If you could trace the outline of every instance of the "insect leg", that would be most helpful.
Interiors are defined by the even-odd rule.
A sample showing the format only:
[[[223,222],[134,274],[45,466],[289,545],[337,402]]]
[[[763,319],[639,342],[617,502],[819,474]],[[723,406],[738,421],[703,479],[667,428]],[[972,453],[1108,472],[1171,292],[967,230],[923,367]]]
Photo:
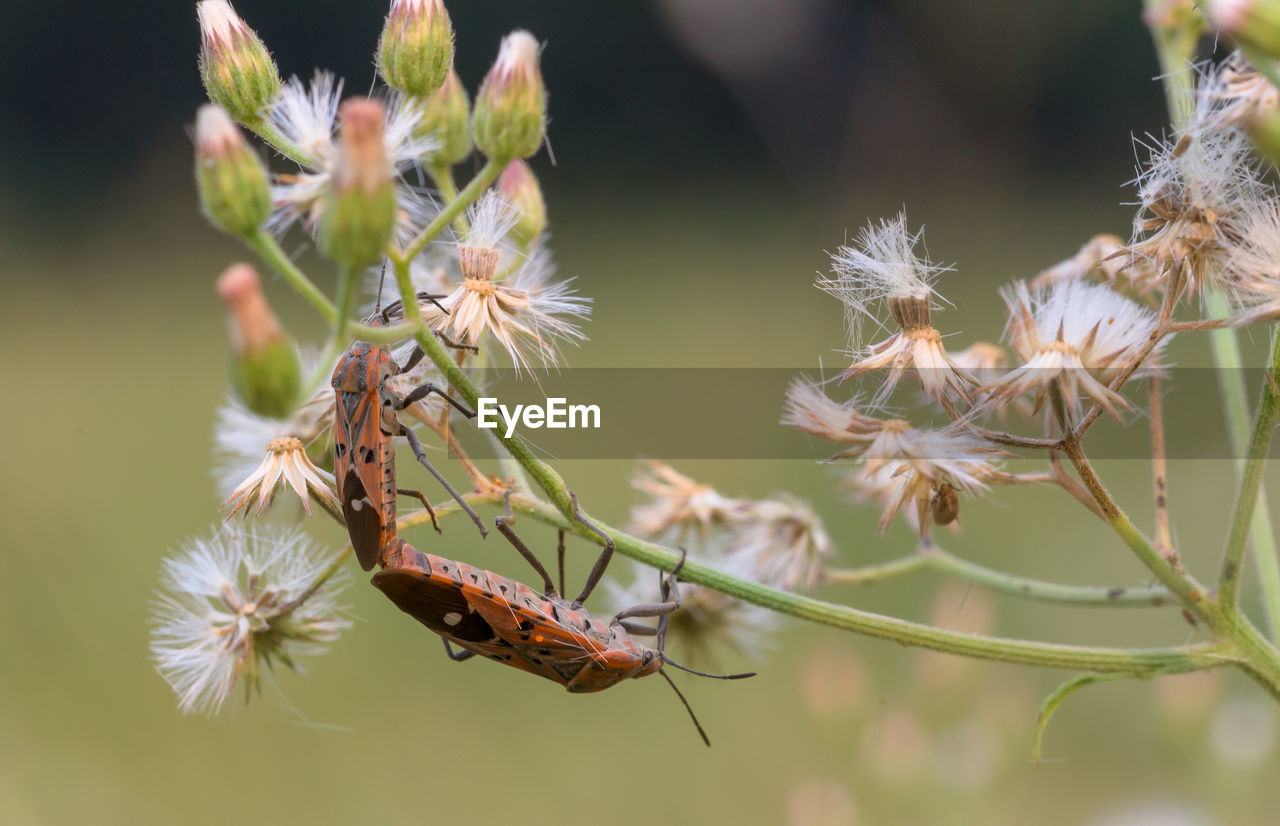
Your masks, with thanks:
[[[549,573],[529,548],[511,529],[510,524],[513,520],[509,499],[510,495],[509,490],[505,498],[507,509],[506,514],[495,518],[495,525],[502,534],[531,565],[544,581],[545,593],[548,597],[559,597]]]
[[[630,634],[644,636],[656,636],[658,632],[658,628],[643,625],[624,620],[616,620],[617,624]]]
[[[582,591],[572,604],[575,609],[584,603],[601,579],[612,557],[615,545],[613,539],[584,517],[579,507],[576,495],[570,492],[574,515],[575,519],[604,540],[604,549],[592,569]]]
[[[402,410],[432,393],[437,394],[465,416],[472,419],[477,414],[464,404],[431,383],[427,383],[412,390],[397,403],[397,409]]]
[[[420,346],[416,346],[410,354],[404,365],[398,367],[399,373],[405,373],[409,371],[419,363],[425,354]]]
[[[475,353],[479,352],[478,346],[459,343],[455,340],[449,338],[443,331],[437,330],[433,330],[434,334],[448,347],[455,350],[469,350]]]
[[[660,576],[660,588],[661,598],[665,601],[669,600],[678,607],[681,602],[677,586],[677,577],[679,572],[683,567],[687,558],[687,550],[681,546],[681,558],[670,574],[665,577]],[[664,658],[665,640],[670,613],[661,616],[659,620],[656,649]]]
[[[399,495],[414,497],[421,501],[431,518],[433,528],[439,533],[442,533],[437,517],[433,508],[425,496],[421,491],[411,489],[397,488],[395,492]]]
[[[672,613],[679,608],[679,602],[663,602],[637,605],[618,612],[614,617],[610,624],[619,624],[625,619],[635,617],[663,617]]]
[[[421,443],[414,432],[402,424],[400,434],[406,437],[413,452],[418,461],[430,472],[474,522],[483,537],[488,535],[480,517],[475,512],[439,472],[428,461]]]
[[[450,659],[456,662],[463,662],[476,656],[476,652],[465,649],[455,653],[447,639],[442,638],[446,652]]]
[[[560,593],[564,594],[565,586],[565,535],[563,530],[558,530],[558,543],[557,547],[558,565]]]

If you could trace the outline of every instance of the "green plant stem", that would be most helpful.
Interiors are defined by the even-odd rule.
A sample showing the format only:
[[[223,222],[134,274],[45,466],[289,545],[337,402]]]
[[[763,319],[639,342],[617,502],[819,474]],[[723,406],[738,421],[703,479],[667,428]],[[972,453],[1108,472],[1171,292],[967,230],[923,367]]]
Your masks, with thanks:
[[[988,637],[951,631],[834,604],[739,579],[692,561],[686,561],[680,575],[682,581],[703,586],[783,614],[905,645],[987,660],[1108,673],[1126,673],[1140,676],[1215,668],[1236,662],[1226,646],[1215,642],[1173,647],[1132,649],[1063,645],[1031,641]],[[551,504],[530,496],[514,494],[509,498],[514,511],[601,545],[602,539],[576,520],[567,517]],[[680,561],[680,555],[673,550],[635,538],[597,522],[598,526],[614,540],[617,552],[651,566],[670,571]],[[398,527],[405,528],[430,521],[426,513],[415,513],[397,521]],[[436,510],[438,515],[451,509],[442,506]]]
[[[440,163],[426,166],[427,172],[445,204],[449,204],[458,199],[458,192],[451,165]],[[464,212],[456,217],[453,223],[456,232],[463,235],[469,231],[469,223]]]
[[[1250,531],[1255,522],[1254,516],[1273,433],[1280,418],[1280,398],[1277,394],[1276,377],[1280,372],[1280,336],[1273,331],[1271,352],[1267,367],[1267,381],[1263,382],[1254,419],[1252,435],[1244,455],[1244,463],[1235,510],[1219,574],[1218,585],[1219,599],[1224,605],[1236,605],[1240,571]],[[1268,617],[1273,615],[1274,606],[1271,600],[1276,594],[1266,593]]]
[[[337,309],[324,294],[293,262],[283,251],[274,237],[260,228],[255,235],[246,238],[246,242],[297,292],[310,303],[329,325],[336,324],[338,317]]]
[[[1190,3],[1184,3],[1182,9],[1167,0],[1144,0],[1144,13],[1156,48],[1167,105],[1175,132],[1183,132],[1191,123],[1194,116],[1194,78],[1190,68],[1204,24],[1203,19]]]
[[[245,124],[248,128],[280,154],[309,169],[316,169],[316,162],[289,140],[266,120],[259,120],[253,123]]]
[[[507,159],[489,158],[484,166],[458,195],[445,206],[419,235],[401,251],[389,253],[394,262],[410,262],[437,236],[469,206],[476,201],[498,176],[508,163]]]
[[[1236,331],[1227,329],[1210,332],[1210,343],[1215,363],[1232,452],[1237,470],[1243,476],[1245,469],[1244,458],[1250,436],[1250,419],[1243,370],[1243,360]],[[1280,638],[1280,555],[1277,551],[1269,510],[1265,506],[1254,509],[1250,534],[1270,637],[1274,641]],[[1206,298],[1207,310],[1216,317],[1224,317],[1230,313],[1226,298],[1220,292],[1212,292]],[[1264,486],[1259,485],[1258,498],[1265,504],[1267,500]]]
[[[872,584],[920,570],[932,570],[974,583],[1000,593],[1045,602],[1087,606],[1108,606],[1125,607],[1164,606],[1174,601],[1168,589],[1161,587],[1077,586],[1027,578],[984,566],[956,556],[931,543],[913,555],[883,563],[852,569],[826,569],[823,574],[824,581],[843,584]]]

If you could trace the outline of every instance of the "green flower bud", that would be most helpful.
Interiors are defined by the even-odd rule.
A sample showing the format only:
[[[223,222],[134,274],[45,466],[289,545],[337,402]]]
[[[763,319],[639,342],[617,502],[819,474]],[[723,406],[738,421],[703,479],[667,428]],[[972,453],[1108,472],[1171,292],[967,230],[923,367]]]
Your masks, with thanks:
[[[430,156],[429,160],[433,163],[450,166],[460,163],[472,152],[472,141],[470,123],[470,106],[466,92],[456,73],[451,70],[440,88],[421,100],[422,114],[416,131],[420,135],[433,134],[439,142],[441,148]]]
[[[1274,58],[1280,57],[1280,0],[1214,0],[1209,10],[1212,21],[1235,42]]]
[[[381,35],[377,57],[379,72],[388,86],[416,97],[426,97],[440,88],[452,68],[454,52],[453,33],[450,19],[441,0],[393,0]]]
[[[275,418],[284,418],[292,413],[299,400],[301,385],[301,373],[296,347],[287,337],[266,301],[257,272],[248,264],[236,264],[226,270],[217,280],[217,291],[227,306],[232,357],[232,382],[234,390],[249,409],[259,414]]]
[[[473,133],[476,146],[489,157],[503,159],[527,158],[539,151],[545,135],[546,119],[546,94],[539,66],[539,45],[527,31],[514,31],[503,40],[496,60],[483,82],[476,99],[473,118]]]
[[[238,122],[248,124],[261,120],[261,114],[277,97],[281,84],[278,70],[263,42],[236,13],[227,0],[201,0],[197,6],[202,42],[199,64],[202,80],[211,101],[220,105]]]
[[[501,195],[518,210],[520,217],[509,234],[526,249],[546,230],[547,218],[545,202],[536,177],[528,164],[521,160],[515,160],[507,165],[497,182],[497,188]]]
[[[338,157],[323,207],[319,229],[320,247],[336,261],[353,269],[372,265],[384,255],[394,229],[395,203],[391,171],[384,142],[384,111],[381,103],[365,98],[353,98],[343,103],[340,112],[341,124]]]
[[[268,219],[271,209],[271,198],[266,169],[258,155],[247,143],[241,131],[222,108],[213,104],[205,104],[197,113],[195,136],[196,148],[196,179],[203,209],[208,218],[222,230],[235,235],[250,236]]]
[[[1244,121],[1245,130],[1252,140],[1259,154],[1276,164],[1280,164],[1280,112],[1273,111],[1265,114],[1260,114]]]

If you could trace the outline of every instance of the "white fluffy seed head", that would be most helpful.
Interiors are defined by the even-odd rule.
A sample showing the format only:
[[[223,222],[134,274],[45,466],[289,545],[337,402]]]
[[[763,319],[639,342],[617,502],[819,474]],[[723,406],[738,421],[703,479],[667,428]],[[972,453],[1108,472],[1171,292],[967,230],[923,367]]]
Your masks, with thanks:
[[[868,318],[878,326],[884,326],[882,301],[893,299],[923,302],[926,307],[934,306],[933,286],[940,274],[952,268],[931,263],[925,254],[917,255],[916,248],[924,231],[908,232],[905,210],[892,219],[869,224],[861,230],[854,244],[840,247],[832,257],[832,276],[818,278],[816,286],[839,300],[844,305],[851,341],[851,352],[859,352],[862,348],[861,324]]]

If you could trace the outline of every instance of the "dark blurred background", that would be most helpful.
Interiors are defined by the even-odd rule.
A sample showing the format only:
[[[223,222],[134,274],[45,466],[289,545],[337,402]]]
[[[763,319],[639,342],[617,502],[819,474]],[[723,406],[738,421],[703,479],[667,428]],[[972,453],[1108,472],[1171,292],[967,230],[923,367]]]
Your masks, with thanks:
[[[1045,764],[1030,765],[1028,743],[1038,701],[1067,675],[931,656],[805,625],[785,624],[769,649],[714,665],[762,672],[744,683],[681,682],[716,744],[706,752],[666,688],[646,681],[587,698],[481,662],[458,666],[358,578],[344,595],[358,623],[302,677],[286,673],[256,704],[209,719],[183,717],[147,658],[147,620],[161,556],[219,519],[208,463],[214,410],[226,394],[226,330],[211,281],[228,262],[252,257],[201,219],[192,187],[190,125],[203,96],[196,69],[198,34],[192,2],[45,4],[8,10],[0,34],[0,343],[0,433],[7,433],[0,485],[0,824],[306,822],[704,823],[1265,826],[1278,809],[1275,705],[1227,672],[1099,686],[1068,703],[1047,735]],[[598,302],[574,366],[805,367],[836,364],[846,343],[839,306],[810,286],[830,251],[867,221],[907,207],[935,259],[959,264],[941,290],[954,303],[939,323],[965,340],[999,338],[1004,314],[994,288],[1066,257],[1094,232],[1129,233],[1134,134],[1159,133],[1165,121],[1156,64],[1136,0],[960,3],[811,0],[670,0],[642,3],[452,1],[459,72],[473,92],[507,31],[522,26],[543,40],[556,164],[538,155],[560,269]],[[975,632],[1100,645],[1166,645],[1201,638],[1173,609],[1116,611],[1041,607],[924,576],[867,589],[823,588],[823,598]],[[946,538],[950,551],[1023,574],[1085,584],[1141,584],[1145,572],[1111,536],[1055,490],[1019,487],[964,506],[963,533]],[[241,0],[235,7],[266,40],[285,75],[332,68],[354,93],[368,89],[385,2]],[[900,525],[878,538],[872,509],[851,507],[828,470],[806,461],[690,462],[678,468],[737,497],[791,490],[815,504],[848,567],[910,553],[914,540]],[[1172,461],[1170,501],[1187,565],[1213,571],[1235,488],[1228,462]],[[572,461],[557,465],[600,516],[621,524],[634,501],[631,461]],[[1119,460],[1101,463],[1108,482],[1141,525],[1150,524],[1149,467]],[[449,525],[447,554],[523,577],[510,555]],[[272,280],[268,295],[293,332],[306,340],[322,332],[301,302]],[[1205,382],[1165,406],[1193,412],[1218,405]],[[324,287],[333,281],[296,234],[288,242]],[[1175,348],[1179,365],[1209,364],[1203,340]],[[689,428],[709,428],[733,410],[690,410]],[[315,535],[336,548],[342,532],[313,519]],[[530,544],[546,549],[555,537],[526,525]],[[1139,418],[1129,431],[1138,455],[1148,437]],[[572,557],[580,576],[592,555],[579,546]]]

